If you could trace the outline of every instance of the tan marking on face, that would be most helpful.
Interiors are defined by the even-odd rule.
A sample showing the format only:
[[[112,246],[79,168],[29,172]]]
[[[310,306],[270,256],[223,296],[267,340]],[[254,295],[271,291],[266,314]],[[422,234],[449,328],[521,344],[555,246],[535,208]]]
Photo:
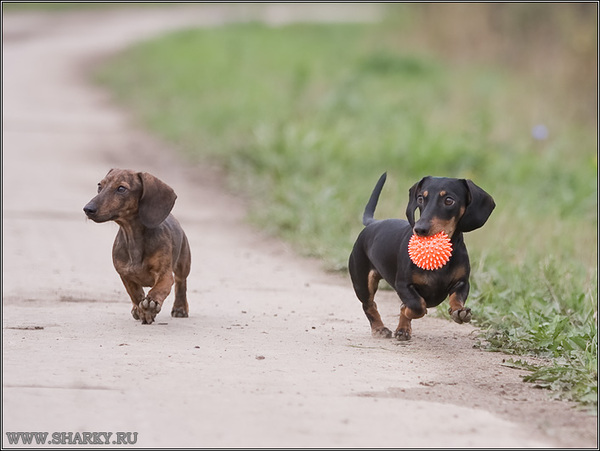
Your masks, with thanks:
[[[434,235],[442,231],[444,231],[451,239],[456,229],[458,224],[460,220],[466,211],[466,207],[462,206],[460,209],[459,215],[448,220],[442,220],[435,218],[432,220],[431,235]]]
[[[446,196],[447,192],[443,190],[439,193],[440,197],[442,197]]]
[[[449,220],[441,220],[435,217],[431,222],[430,236],[432,236],[442,231],[443,231],[447,234],[449,238],[452,238],[457,226],[459,218],[453,218]]]
[[[423,197],[428,197],[429,194],[428,191],[424,191],[423,193]]]

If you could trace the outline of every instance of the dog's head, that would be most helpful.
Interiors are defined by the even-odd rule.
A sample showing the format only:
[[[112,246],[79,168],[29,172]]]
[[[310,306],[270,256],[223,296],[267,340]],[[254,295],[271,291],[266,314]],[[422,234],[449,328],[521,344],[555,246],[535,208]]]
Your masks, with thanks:
[[[145,226],[149,228],[157,227],[167,218],[173,207],[177,196],[171,187],[149,173],[118,169],[111,169],[98,185],[98,193],[83,209],[88,218],[99,223],[112,220],[118,223],[130,223],[138,219]]]
[[[443,231],[451,238],[456,231],[463,232],[468,232],[483,226],[496,206],[492,197],[470,180],[427,176],[410,188],[409,193],[409,201],[406,211],[407,218],[415,234],[422,236],[431,236]],[[415,212],[418,207],[420,214],[419,220],[415,221]]]

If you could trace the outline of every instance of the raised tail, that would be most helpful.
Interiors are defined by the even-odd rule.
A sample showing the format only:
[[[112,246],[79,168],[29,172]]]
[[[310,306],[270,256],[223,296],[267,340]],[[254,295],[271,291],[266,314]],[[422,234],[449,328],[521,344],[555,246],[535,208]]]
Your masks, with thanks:
[[[387,173],[383,173],[376,185],[365,208],[363,216],[363,225],[367,226],[368,225],[375,221],[374,216],[375,211],[378,200],[381,192],[386,180]]]

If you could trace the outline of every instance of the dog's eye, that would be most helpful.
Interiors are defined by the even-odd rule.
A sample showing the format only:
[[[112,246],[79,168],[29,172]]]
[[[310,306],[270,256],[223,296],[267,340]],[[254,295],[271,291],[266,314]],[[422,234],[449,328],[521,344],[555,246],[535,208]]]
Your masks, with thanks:
[[[119,193],[124,193],[128,190],[123,186],[119,186],[116,191]]]
[[[422,195],[418,195],[416,201],[417,199],[417,204],[419,205],[423,205],[424,201],[424,197]]]
[[[447,206],[451,206],[455,204],[455,200],[454,199],[450,197],[446,197],[444,201],[444,204]]]
[[[101,185],[99,183],[97,187],[97,191],[99,194],[102,189]]]

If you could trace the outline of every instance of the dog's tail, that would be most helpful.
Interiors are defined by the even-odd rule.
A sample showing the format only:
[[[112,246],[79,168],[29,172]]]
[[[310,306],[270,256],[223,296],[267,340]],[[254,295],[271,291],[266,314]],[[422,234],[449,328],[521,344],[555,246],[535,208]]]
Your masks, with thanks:
[[[378,200],[381,192],[386,180],[387,173],[383,173],[376,185],[365,208],[363,216],[363,225],[367,226],[375,221],[374,216],[375,211]]]

